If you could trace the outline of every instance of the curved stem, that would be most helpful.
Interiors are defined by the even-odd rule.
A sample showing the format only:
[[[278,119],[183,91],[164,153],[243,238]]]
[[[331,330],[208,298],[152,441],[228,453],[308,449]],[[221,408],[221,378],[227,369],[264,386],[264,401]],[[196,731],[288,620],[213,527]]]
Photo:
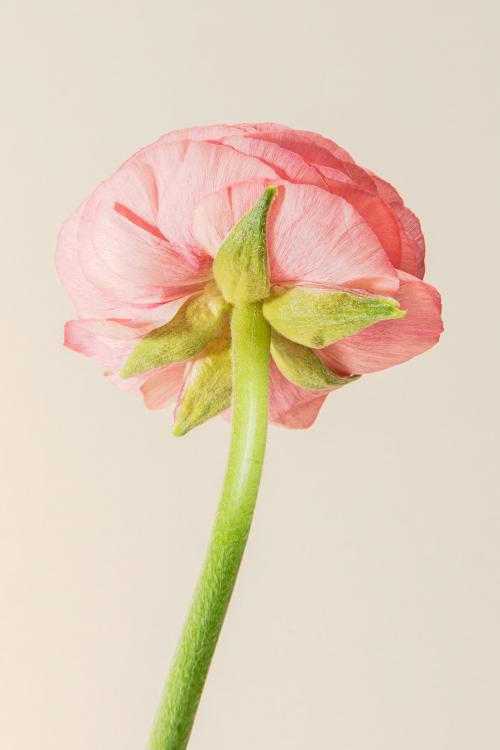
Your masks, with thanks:
[[[201,694],[234,586],[250,529],[261,476],[267,434],[270,332],[268,324],[263,317],[261,303],[241,305],[233,309],[231,325],[233,373],[232,420],[232,434],[228,465],[220,501],[207,554],[161,702],[149,744],[149,750],[184,750],[187,745]]]

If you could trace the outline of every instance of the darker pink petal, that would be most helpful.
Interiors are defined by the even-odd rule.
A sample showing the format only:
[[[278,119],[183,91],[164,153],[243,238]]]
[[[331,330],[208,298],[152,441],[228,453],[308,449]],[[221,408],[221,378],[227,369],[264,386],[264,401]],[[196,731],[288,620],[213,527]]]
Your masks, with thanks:
[[[430,348],[438,341],[443,328],[441,318],[441,303],[439,294],[435,288],[406,273],[400,273],[401,285],[399,292],[394,295],[400,302],[401,308],[407,311],[405,318],[376,323],[356,334],[340,341],[318,352],[325,363],[338,373],[359,374],[380,370],[406,361]]]

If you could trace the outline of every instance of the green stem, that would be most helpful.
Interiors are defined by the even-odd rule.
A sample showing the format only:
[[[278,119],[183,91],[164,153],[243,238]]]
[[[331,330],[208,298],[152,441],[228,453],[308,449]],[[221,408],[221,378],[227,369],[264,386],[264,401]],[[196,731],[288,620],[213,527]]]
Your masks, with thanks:
[[[261,476],[267,434],[270,330],[263,316],[261,303],[234,306],[231,323],[233,373],[232,420],[232,434],[228,465],[220,501],[205,562],[173,663],[149,743],[149,750],[184,750],[187,745],[201,694],[234,586],[249,533]]]

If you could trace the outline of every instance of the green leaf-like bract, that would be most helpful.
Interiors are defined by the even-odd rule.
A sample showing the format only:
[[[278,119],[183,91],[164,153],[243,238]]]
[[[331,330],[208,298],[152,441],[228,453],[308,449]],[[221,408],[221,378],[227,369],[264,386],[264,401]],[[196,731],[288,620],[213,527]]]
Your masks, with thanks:
[[[318,349],[358,332],[379,321],[404,317],[405,312],[399,309],[399,303],[392,298],[357,294],[345,291],[331,291],[296,287],[288,290],[281,290],[263,302],[264,315],[273,328],[285,337],[305,346]]]
[[[315,352],[308,348],[283,337],[275,331],[272,331],[271,342],[271,353],[275,363],[280,371],[289,381],[303,388],[314,390],[321,390],[339,387],[358,379],[360,376],[343,377],[330,370],[320,359]]]
[[[269,277],[266,232],[267,215],[272,201],[277,192],[276,187],[268,187],[252,210],[239,221],[221,244],[214,261],[213,271],[215,279],[225,298],[230,303],[239,305],[258,301],[267,297],[269,293]]]
[[[206,347],[220,329],[224,316],[228,310],[228,305],[219,293],[215,292],[212,287],[207,287],[202,293],[187,300],[178,311],[171,321],[147,334],[135,347],[120,373],[124,379],[166,365],[185,360],[197,354]]]
[[[176,413],[176,418],[173,430],[174,436],[182,436],[195,427],[230,407],[232,387],[231,344],[229,329],[211,342],[202,353],[194,359],[189,370],[179,404]]]

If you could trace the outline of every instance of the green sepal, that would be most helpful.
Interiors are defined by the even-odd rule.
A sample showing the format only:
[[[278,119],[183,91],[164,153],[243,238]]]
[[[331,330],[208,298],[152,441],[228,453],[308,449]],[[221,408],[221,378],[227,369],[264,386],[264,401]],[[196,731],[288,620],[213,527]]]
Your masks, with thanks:
[[[264,315],[273,328],[287,338],[305,346],[313,348],[323,348],[334,342],[358,332],[379,321],[401,318],[407,313],[399,309],[399,303],[392,298],[357,294],[345,291],[331,291],[296,287],[288,290],[280,290],[264,302],[263,307]]]
[[[214,260],[213,271],[215,279],[226,300],[237,305],[255,302],[266,298],[270,291],[266,233],[267,216],[272,201],[277,193],[277,187],[268,187],[256,204],[235,226],[227,236],[221,245]]]
[[[271,353],[274,361],[281,373],[290,381],[300,387],[313,390],[321,390],[339,387],[358,379],[360,375],[343,377],[333,372],[324,364],[313,350],[285,338],[273,330],[271,336]]]
[[[226,331],[213,340],[193,361],[186,378],[181,398],[176,411],[175,422],[172,432],[176,436],[183,436],[192,429],[228,408],[231,402],[232,385],[231,340],[228,326]]]
[[[178,311],[171,321],[147,334],[135,347],[120,373],[122,378],[128,378],[162,366],[185,360],[201,352],[218,332],[229,307],[223,298],[213,286],[205,289],[202,293],[187,300]]]

